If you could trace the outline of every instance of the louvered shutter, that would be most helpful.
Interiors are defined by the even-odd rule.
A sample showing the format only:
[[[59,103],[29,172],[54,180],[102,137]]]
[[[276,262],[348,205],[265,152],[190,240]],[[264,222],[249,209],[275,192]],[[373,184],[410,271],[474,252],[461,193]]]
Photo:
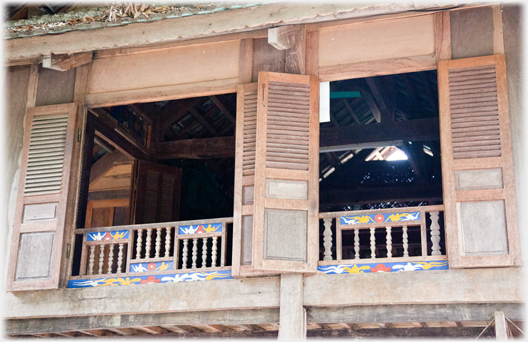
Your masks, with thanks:
[[[74,141],[74,129],[76,110],[76,104],[64,104],[29,108],[27,112],[15,217],[10,254],[7,284],[7,291],[46,289],[58,288],[65,219],[72,149]]]
[[[316,272],[318,256],[318,168],[319,146],[319,120],[318,105],[319,85],[317,77],[313,76],[260,72],[258,86],[254,191],[253,226],[253,242],[252,261],[254,269],[285,272]]]
[[[139,160],[136,163],[134,179],[135,185],[134,203],[132,214],[134,218],[133,223],[139,224],[176,221],[179,217],[181,182],[182,172],[180,168]]]
[[[243,276],[267,274],[267,272],[253,269],[252,262],[253,226],[253,215],[254,193],[256,137],[258,83],[250,83],[252,84],[239,85],[237,91],[236,140],[235,170],[234,195],[233,249],[232,264],[232,272],[233,276]]]
[[[511,142],[506,76],[505,55],[489,56],[439,62],[438,70],[440,111],[442,165],[445,213],[446,246],[451,267],[487,267],[516,265],[520,264],[520,247]]]

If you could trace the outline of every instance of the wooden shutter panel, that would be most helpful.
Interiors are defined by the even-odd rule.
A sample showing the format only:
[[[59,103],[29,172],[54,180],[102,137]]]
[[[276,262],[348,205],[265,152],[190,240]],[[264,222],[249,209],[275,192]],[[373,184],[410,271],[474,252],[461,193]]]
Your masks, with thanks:
[[[135,182],[134,207],[132,214],[134,217],[134,224],[140,224],[175,221],[179,218],[181,183],[182,172],[180,168],[139,160],[136,164],[133,180]]]
[[[29,108],[27,112],[14,226],[11,245],[7,284],[7,291],[49,289],[58,288],[63,238],[72,150],[75,136],[74,131],[76,104],[66,104]]]
[[[505,55],[489,56],[439,62],[438,70],[443,179],[447,252],[451,267],[457,268],[468,267],[487,267],[520,265],[520,247],[513,161],[512,153],[506,77]]]
[[[267,274],[267,272],[254,269],[252,265],[253,221],[254,188],[255,174],[255,161],[256,141],[257,109],[258,83],[238,85],[237,93],[236,138],[234,205],[233,241],[232,272],[233,276],[243,276]]]
[[[255,166],[253,252],[252,259],[254,269],[285,272],[316,272],[318,256],[318,187],[319,119],[318,106],[319,84],[316,76],[295,75],[265,72],[259,72]]]

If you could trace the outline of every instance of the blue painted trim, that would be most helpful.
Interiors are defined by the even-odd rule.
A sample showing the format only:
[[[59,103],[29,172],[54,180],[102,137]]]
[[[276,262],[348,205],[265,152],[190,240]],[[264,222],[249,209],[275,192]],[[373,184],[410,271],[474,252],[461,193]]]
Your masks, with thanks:
[[[334,265],[317,266],[318,272],[329,274],[342,274],[365,273],[388,272],[417,271],[442,270],[449,270],[449,265],[447,260],[440,260],[438,261],[410,262],[394,262],[372,263],[365,263]]]

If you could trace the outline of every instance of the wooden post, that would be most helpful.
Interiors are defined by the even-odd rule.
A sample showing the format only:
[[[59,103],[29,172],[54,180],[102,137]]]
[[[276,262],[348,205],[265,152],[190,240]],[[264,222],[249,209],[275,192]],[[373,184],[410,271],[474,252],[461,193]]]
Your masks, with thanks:
[[[299,340],[304,339],[304,326],[303,289],[303,274],[289,273],[281,273],[280,296],[279,339],[284,340]]]
[[[324,231],[324,248],[325,248],[323,261],[324,260],[332,260],[332,254],[331,250],[332,246],[332,233],[331,229],[332,223],[333,218],[325,218],[324,220],[323,218],[325,230]]]
[[[508,339],[508,334],[507,332],[508,328],[504,312],[500,311],[496,312],[495,313],[495,329],[496,339],[499,340],[504,340]]]

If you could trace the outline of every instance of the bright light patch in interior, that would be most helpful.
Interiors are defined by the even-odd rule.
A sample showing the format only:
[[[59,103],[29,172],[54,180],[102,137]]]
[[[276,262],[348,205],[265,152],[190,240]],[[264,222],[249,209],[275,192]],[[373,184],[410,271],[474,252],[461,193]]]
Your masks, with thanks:
[[[398,149],[384,160],[389,161],[394,161],[403,160],[407,160],[408,158],[404,152],[402,150]]]
[[[330,122],[330,82],[321,82],[320,85],[320,123],[329,122]]]

